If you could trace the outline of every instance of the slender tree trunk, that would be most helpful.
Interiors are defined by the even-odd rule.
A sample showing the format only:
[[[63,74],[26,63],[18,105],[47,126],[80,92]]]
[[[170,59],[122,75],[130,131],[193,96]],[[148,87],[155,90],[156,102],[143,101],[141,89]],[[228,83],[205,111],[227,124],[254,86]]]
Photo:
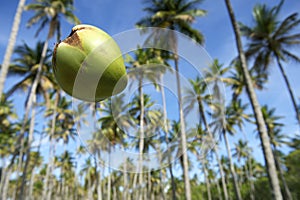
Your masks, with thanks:
[[[35,109],[36,97],[35,92],[32,100],[33,106],[31,114],[30,127],[29,131],[28,142],[26,150],[26,160],[22,176],[22,181],[21,186],[20,195],[19,199],[23,199],[26,194],[25,189],[26,191],[26,184],[27,176],[27,172],[31,157],[30,153],[31,151],[31,146],[33,141],[33,137],[35,124]]]
[[[242,47],[241,37],[239,28],[236,20],[234,15],[230,0],[225,0],[226,5],[230,18],[233,28],[235,35],[236,43],[238,51],[242,69],[245,80],[246,86],[247,91],[255,117],[263,149],[264,157],[268,174],[269,180],[272,190],[272,195],[275,200],[282,200],[282,196],[279,183],[278,177],[276,172],[276,168],[268,135],[267,130],[265,126],[265,122],[263,117],[259,103],[256,96],[250,75],[248,70],[245,56]]]
[[[217,188],[219,200],[220,200],[224,199],[222,197],[221,189],[217,178],[216,180],[214,180]]]
[[[12,28],[10,35],[9,41],[6,50],[4,57],[3,62],[1,69],[0,80],[0,102],[2,99],[2,95],[4,87],[4,85],[8,71],[10,63],[11,56],[12,56],[19,28],[21,20],[21,18],[23,10],[26,0],[19,0],[19,1]]]
[[[283,171],[279,160],[277,155],[276,154],[277,150],[275,146],[274,149],[273,153],[276,165],[277,168],[284,188],[285,196],[285,200],[293,200],[293,198],[286,181],[284,176],[284,172]]]
[[[97,190],[97,200],[102,200],[102,195],[101,180],[101,170],[99,169],[98,179]]]
[[[205,163],[202,158],[200,158],[199,154],[198,156],[198,160],[201,162],[203,170],[205,183],[206,185],[207,192],[207,196],[208,200],[212,200],[211,191],[210,187],[211,189],[210,183],[209,181],[207,172]]]
[[[163,107],[163,111],[164,125],[165,139],[166,139],[168,155],[167,154],[168,164],[168,168],[170,175],[171,179],[172,195],[172,200],[176,200],[176,184],[174,178],[172,167],[171,154],[170,150],[168,146],[169,144],[168,135],[169,129],[168,131],[167,118],[167,111],[166,102],[165,91],[163,85],[163,77],[161,74],[160,81],[162,86],[161,88],[161,92]]]
[[[107,195],[107,200],[110,200],[111,198],[111,174],[109,174],[108,177],[108,182]]]
[[[148,184],[147,191],[148,189],[146,199],[151,199],[151,193],[152,189],[151,180],[151,172],[152,171],[148,170]]]
[[[28,198],[29,200],[34,199],[33,196],[33,187],[34,183],[35,171],[34,169],[37,164],[39,158],[38,155],[35,159],[33,166],[33,170],[32,168],[30,183],[29,190]],[[43,134],[41,134],[40,139],[38,145],[37,152],[39,156],[40,151],[40,147],[42,142]]]
[[[109,165],[108,172],[109,172],[108,177],[108,181],[107,196],[107,200],[111,200],[111,177],[110,162],[110,158],[111,146],[109,143],[109,155],[108,153],[109,159]]]
[[[163,200],[165,200],[164,189],[163,185],[164,181],[165,179],[166,181],[166,177],[163,177],[163,173],[162,172],[163,168],[162,167],[159,171],[159,175],[160,179],[161,180],[159,184],[160,198]],[[162,162],[162,157],[160,149],[160,144],[158,145],[159,147],[158,146],[159,161],[161,167],[162,165],[161,160]],[[151,195],[151,191],[149,190],[150,191],[150,195]]]
[[[45,198],[44,196],[42,197],[46,200],[51,200],[52,190],[53,185],[53,181],[50,176],[52,175],[53,170],[54,166],[55,152],[56,145],[55,141],[54,136],[51,138],[50,145],[50,149],[49,151],[52,156],[49,161],[47,168],[46,174],[47,182],[44,183],[47,183],[47,190],[45,192]]]
[[[137,178],[139,173],[138,172],[134,173],[132,188],[133,190],[132,189],[132,194],[135,200],[136,199],[138,198],[138,193],[137,182]]]
[[[140,103],[140,131],[139,150],[139,165],[138,169],[139,177],[139,181],[138,200],[141,200],[143,197],[143,160],[144,142],[144,136],[145,138],[144,131],[144,97],[142,85],[142,80],[143,78],[141,74],[141,79],[139,83],[139,87]]]
[[[289,80],[283,67],[278,56],[276,54],[275,57],[279,68],[283,77],[288,90],[288,92],[292,101],[293,106],[296,113],[296,118],[298,122],[298,123],[300,127],[300,109],[298,108],[294,93],[293,92],[292,88],[290,84]]]
[[[232,160],[230,145],[228,141],[227,135],[225,130],[223,130],[223,136],[225,141],[228,157],[229,158],[230,170],[233,180],[235,192],[236,198],[238,200],[242,200],[242,199],[239,187],[237,178],[236,174]]]
[[[247,161],[245,162],[246,170],[247,177],[250,185],[250,198],[251,200],[255,200],[255,195],[254,197],[255,192],[255,188],[253,182],[253,175],[252,171],[251,160],[250,161],[249,156],[247,156]],[[248,160],[249,167],[248,169],[247,162]]]
[[[123,179],[124,177],[123,182],[124,185],[123,188],[124,186],[123,195],[122,199],[124,200],[127,200],[128,182],[127,171],[127,160],[126,158],[123,164]]]
[[[189,175],[188,158],[187,151],[188,151],[187,147],[186,136],[185,125],[183,109],[182,101],[181,88],[180,78],[179,74],[178,57],[177,50],[176,48],[175,59],[174,57],[176,74],[177,88],[178,97],[179,109],[180,120],[181,144],[183,160],[183,168],[185,195],[186,200],[191,200],[191,191]]]
[[[223,168],[220,159],[218,151],[217,146],[213,144],[213,150],[216,156],[216,158],[218,165],[220,173],[222,185],[224,195],[224,199],[227,200],[229,199],[228,195],[227,186],[225,179]],[[206,130],[211,141],[211,142],[216,143],[213,137],[213,135],[210,130],[210,128],[208,124],[205,116],[204,111],[203,105],[201,99],[198,99],[199,109],[200,114]]]
[[[12,173],[12,169],[11,168],[7,168],[5,177],[3,177],[4,179],[3,186],[2,195],[1,193],[2,199],[3,200],[9,199],[7,197],[7,196],[9,185],[11,173]],[[12,199],[14,199],[13,197]],[[15,195],[15,192],[14,193]]]
[[[55,153],[54,150],[54,142],[55,126],[56,122],[57,108],[60,97],[60,91],[58,91],[56,95],[56,98],[54,103],[52,119],[51,123],[50,138],[49,157],[46,173],[45,182],[45,184],[43,188],[42,198],[45,200],[46,200],[47,194],[49,191],[48,185],[50,173],[51,175],[52,173],[53,166]]]

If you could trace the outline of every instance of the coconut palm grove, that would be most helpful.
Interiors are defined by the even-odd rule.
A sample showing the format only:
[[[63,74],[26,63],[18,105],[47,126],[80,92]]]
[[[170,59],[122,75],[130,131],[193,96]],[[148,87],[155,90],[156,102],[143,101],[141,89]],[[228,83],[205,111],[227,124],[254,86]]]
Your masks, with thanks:
[[[0,17],[0,200],[156,200],[300,200],[300,53],[300,2],[284,0],[269,1],[231,0],[218,1],[200,0],[124,0],[120,1],[98,0],[16,0],[1,2]]]

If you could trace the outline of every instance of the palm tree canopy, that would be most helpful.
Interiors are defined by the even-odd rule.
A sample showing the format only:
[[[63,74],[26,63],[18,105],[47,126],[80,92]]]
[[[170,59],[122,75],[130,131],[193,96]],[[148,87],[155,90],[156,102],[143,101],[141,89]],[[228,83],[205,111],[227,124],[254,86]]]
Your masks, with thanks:
[[[138,22],[137,25],[139,27],[153,27],[168,28],[173,30],[177,30],[187,35],[198,42],[202,44],[204,42],[204,38],[202,34],[198,31],[190,26],[191,23],[195,21],[196,17],[198,17],[206,15],[206,11],[196,7],[203,1],[201,0],[194,0],[190,1],[186,0],[146,0],[145,3],[148,6],[144,9],[149,15]]]
[[[49,23],[50,23],[49,33],[48,38],[52,38],[54,35],[56,31],[57,35],[57,40],[59,40],[61,35],[60,30],[60,19],[61,15],[65,17],[70,23],[75,24],[79,24],[80,22],[78,18],[73,14],[74,8],[73,6],[74,2],[73,0],[36,0],[36,3],[29,4],[25,6],[26,11],[27,10],[33,10],[36,14],[30,18],[27,24],[28,28],[35,24],[39,23],[40,24],[35,36],[37,36],[44,27]]]
[[[21,45],[16,47],[15,52],[17,56],[13,61],[13,63],[10,67],[8,75],[11,76],[17,76],[21,78],[13,87],[9,89],[7,93],[7,97],[11,96],[15,92],[19,90],[26,90],[30,88],[37,74],[40,59],[44,43],[42,42],[38,42],[35,48],[30,48],[27,44]],[[51,72],[51,65],[49,60],[51,56],[51,52],[49,48],[46,54],[42,77],[37,89],[38,94],[43,94],[45,100],[47,101],[49,100],[49,96],[47,92],[50,89],[56,84],[54,77]]]
[[[300,62],[300,58],[289,50],[296,46],[300,44],[300,34],[295,32],[295,28],[300,24],[300,20],[298,17],[298,13],[294,13],[290,15],[280,22],[279,17],[279,12],[281,8],[284,1],[281,1],[279,5],[269,8],[263,4],[259,4],[254,7],[253,11],[253,15],[254,23],[252,27],[247,26],[240,23],[240,28],[243,35],[249,39],[248,47],[246,51],[246,57],[254,58],[254,67],[259,71],[267,71],[268,67],[272,60],[273,56],[279,57],[280,60],[286,61],[288,59]]]

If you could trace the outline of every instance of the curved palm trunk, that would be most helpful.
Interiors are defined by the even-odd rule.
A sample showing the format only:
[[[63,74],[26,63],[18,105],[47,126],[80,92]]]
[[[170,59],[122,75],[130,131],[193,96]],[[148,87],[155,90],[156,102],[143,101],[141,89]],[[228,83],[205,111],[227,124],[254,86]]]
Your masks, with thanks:
[[[19,0],[19,2],[15,16],[8,44],[5,54],[1,70],[0,79],[0,101],[2,98],[2,94],[9,67],[11,56],[12,56],[16,40],[20,24],[24,5],[25,5],[26,0]]]
[[[239,58],[241,62],[241,66],[246,85],[247,93],[248,94],[255,117],[258,131],[259,131],[260,139],[262,144],[264,156],[265,161],[268,174],[269,181],[272,189],[272,195],[274,199],[278,200],[282,200],[282,194],[281,194],[279,182],[277,174],[273,155],[266,127],[265,126],[265,122],[261,110],[260,106],[255,93],[247,66],[246,59],[242,47],[241,37],[238,25],[236,21],[230,1],[231,0],[225,0],[226,5],[230,18],[233,28],[235,35],[236,43],[239,55]]]
[[[185,196],[186,200],[191,200],[191,192],[189,175],[188,162],[187,147],[186,138],[185,125],[183,109],[182,100],[181,90],[181,86],[179,74],[178,57],[178,55],[176,51],[174,60],[175,62],[176,78],[177,84],[177,88],[178,98],[179,108],[180,120],[181,140],[181,144],[183,160],[183,170],[184,180]]]
[[[295,97],[293,93],[293,91],[287,76],[285,71],[282,65],[278,56],[276,54],[275,56],[276,60],[279,68],[283,77],[289,93],[290,97],[292,101],[293,106],[296,113],[296,118],[298,122],[298,123],[300,127],[300,112],[298,107],[297,104]]]
[[[227,135],[225,130],[223,130],[223,135],[225,142],[228,156],[229,160],[230,167],[230,171],[233,179],[235,192],[236,198],[238,200],[242,200],[242,199],[239,187],[237,178],[236,174],[232,160],[230,145],[228,141]]]
[[[227,186],[225,179],[224,173],[221,161],[220,160],[219,154],[216,145],[213,145],[213,151],[215,154],[219,169],[221,178],[223,192],[224,194],[224,199],[227,200],[229,199],[228,195]],[[210,137],[211,142],[214,142],[213,134],[211,132],[205,116],[204,111],[203,105],[201,99],[198,99],[199,111],[206,130],[208,133],[209,139]]]

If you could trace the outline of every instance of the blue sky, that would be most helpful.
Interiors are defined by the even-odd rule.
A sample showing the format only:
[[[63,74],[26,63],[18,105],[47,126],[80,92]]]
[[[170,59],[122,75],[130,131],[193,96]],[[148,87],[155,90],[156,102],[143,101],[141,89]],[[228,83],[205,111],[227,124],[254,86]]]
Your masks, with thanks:
[[[124,31],[134,28],[135,23],[141,19],[146,14],[142,11],[143,5],[141,0],[81,0],[83,1],[75,0],[76,14],[82,23],[95,25],[112,35],[118,34]],[[194,27],[201,31],[205,37],[205,43],[204,47],[212,58],[218,58],[221,63],[228,64],[237,53],[235,45],[233,32],[225,6],[224,1],[219,1],[205,0],[200,7],[208,11],[207,16],[200,18],[195,22]],[[282,78],[276,66],[270,70],[271,74],[268,85],[266,85],[267,89],[258,93],[259,100],[261,104],[269,104],[271,108],[275,106],[277,115],[285,116],[282,120],[286,125],[283,132],[291,136],[300,130],[299,129],[294,118],[294,112]],[[0,63],[2,63],[12,24],[18,0],[1,1],[0,14]],[[232,4],[238,20],[246,24],[251,24],[252,20],[251,13],[253,6],[258,3],[265,3],[269,5],[277,4],[280,1],[266,0],[262,1],[254,0],[232,0]],[[26,22],[33,13],[29,12],[24,12],[20,29],[17,41],[17,45],[21,45],[23,41],[32,46],[39,40],[45,40],[45,31],[40,34],[38,38],[33,38],[37,27],[26,28]],[[289,77],[296,96],[300,96],[300,83],[299,78],[300,68],[300,64],[288,63],[283,65],[287,68],[287,73]],[[299,12],[300,8],[300,1],[292,0],[287,0],[283,6],[280,16],[285,17],[294,12]],[[251,142],[255,145],[259,144],[253,133],[253,127],[246,127],[245,131]],[[63,21],[62,26],[62,38],[66,37],[73,26]],[[254,154],[260,160],[262,160],[261,150],[255,147]],[[14,83],[14,79],[9,79],[6,84],[7,88]],[[234,138],[230,139],[234,141],[243,136],[240,134]],[[50,41],[50,48],[54,48],[54,41]],[[21,104],[17,104],[18,110],[23,108]],[[33,1],[27,0],[27,4]]]

